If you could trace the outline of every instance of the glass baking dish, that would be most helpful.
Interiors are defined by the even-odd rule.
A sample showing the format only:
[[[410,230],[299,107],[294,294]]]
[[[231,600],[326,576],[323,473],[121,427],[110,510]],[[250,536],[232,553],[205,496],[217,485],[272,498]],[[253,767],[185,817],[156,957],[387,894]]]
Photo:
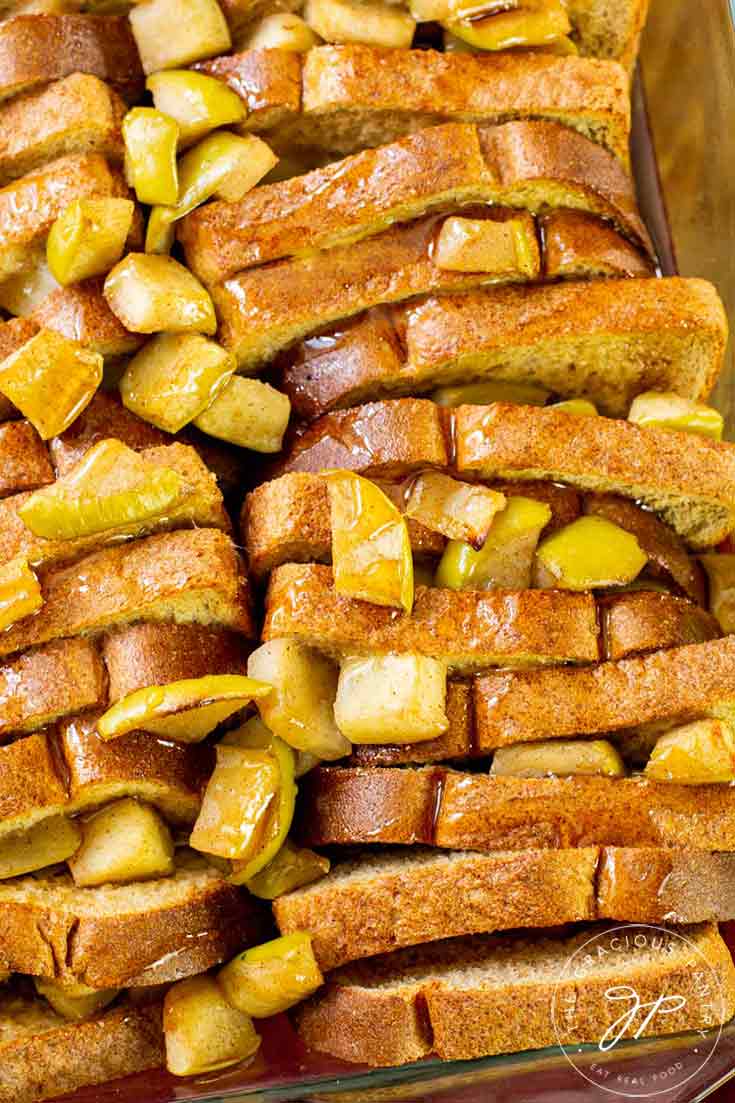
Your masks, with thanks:
[[[427,1099],[457,1103],[498,1103],[510,1099],[541,1103],[642,1098],[654,1082],[662,1085],[657,1098],[669,1103],[696,1103],[735,1075],[735,1019],[723,1029],[708,1061],[688,1078],[670,1073],[709,1042],[694,1035],[625,1042],[604,1056],[596,1046],[581,1047],[573,1065],[557,1048],[463,1062],[429,1060],[407,1067],[375,1070],[348,1064],[305,1051],[284,1016],[262,1025],[263,1047],[249,1068],[182,1081],[158,1071],[77,1092],[73,1103],[172,1103],[175,1099],[209,1103],[338,1099],[347,1103],[381,1103],[392,1099],[413,1103]],[[641,208],[655,242],[663,273],[705,277],[716,283],[731,317],[735,306],[735,26],[729,0],[654,0],[643,41],[640,71],[635,83],[633,157]],[[715,403],[726,416],[728,436],[735,439],[735,354],[731,345],[723,374],[715,393]],[[590,1082],[581,1071],[597,1068],[600,1086]]]

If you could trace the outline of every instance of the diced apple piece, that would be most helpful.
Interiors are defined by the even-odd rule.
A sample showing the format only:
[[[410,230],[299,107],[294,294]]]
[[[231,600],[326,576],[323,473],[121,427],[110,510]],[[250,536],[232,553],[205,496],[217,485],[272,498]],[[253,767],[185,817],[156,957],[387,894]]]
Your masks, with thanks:
[[[525,0],[521,6],[510,11],[502,10],[483,18],[459,20],[455,22],[447,21],[445,25],[453,33],[478,49],[495,51],[518,47],[537,47],[553,44],[568,35],[572,28],[563,0]]]
[[[321,759],[336,760],[350,753],[351,745],[338,729],[334,716],[334,705],[337,689],[338,673],[333,663],[315,651],[293,640],[275,639],[267,642],[253,652],[248,659],[248,675],[269,684],[273,688],[268,695],[258,698],[256,705],[264,722],[272,732],[294,748],[312,753]]]
[[[31,262],[19,272],[0,283],[0,308],[15,316],[27,317],[50,295],[59,287],[47,264],[45,250],[41,250],[36,254]]]
[[[199,1075],[228,1067],[252,1058],[260,1046],[260,1039],[249,1016],[233,1007],[226,1000],[214,977],[201,975],[178,982],[169,989],[164,999],[163,1021],[166,1050],[166,1066],[169,1072],[178,1076]]]
[[[0,841],[0,879],[23,875],[65,861],[73,856],[83,839],[78,823],[64,816],[52,816],[40,821],[27,829],[4,836]]]
[[[529,778],[551,776],[563,777],[581,775],[617,777],[625,776],[626,770],[620,752],[607,740],[575,741],[556,741],[522,744],[499,748],[494,755],[490,773],[496,775]]]
[[[197,742],[204,738],[220,723],[256,699],[271,693],[271,686],[242,675],[208,675],[198,678],[186,679],[159,686],[147,686],[125,696],[109,708],[100,718],[96,729],[103,739],[112,739],[136,730],[149,731],[166,738],[184,742]]]
[[[727,634],[735,632],[735,554],[713,553],[699,557],[709,579],[709,609],[717,619],[723,632]]]
[[[582,591],[631,583],[648,563],[648,557],[640,546],[635,536],[602,517],[585,516],[564,527],[544,540],[537,550],[534,583],[541,588],[554,588]]]
[[[81,887],[142,880],[169,875],[173,872],[174,846],[170,831],[158,812],[151,807],[131,798],[123,798],[96,812],[82,823],[83,838],[80,848],[68,863],[75,883]]]
[[[284,1012],[317,990],[322,984],[324,979],[313,952],[310,935],[305,932],[295,932],[242,952],[218,973],[218,982],[228,1003],[254,1018],[267,1017]]]
[[[462,482],[438,472],[425,472],[417,477],[411,485],[406,504],[406,515],[433,531],[439,532],[451,539],[467,542],[476,550],[482,547],[494,518],[506,505],[505,496],[482,485]]]
[[[415,31],[415,21],[406,11],[394,5],[358,0],[307,0],[304,12],[305,21],[324,40],[331,43],[347,43],[354,42],[378,47],[407,48],[411,45]]]
[[[171,221],[179,220],[208,199],[216,197],[229,202],[238,201],[267,175],[277,163],[278,158],[264,141],[255,135],[239,136],[226,131],[219,131],[206,137],[183,156],[179,162],[179,200],[170,214]]]
[[[278,49],[296,52],[306,52],[318,44],[320,40],[309,25],[298,15],[288,12],[274,12],[258,21],[252,29],[238,45],[241,50],[266,49]]]
[[[130,361],[119,385],[123,404],[135,414],[168,433],[176,433],[204,411],[215,399],[231,378],[236,368],[234,357],[215,342],[196,334],[162,334],[154,338]]]
[[[126,114],[122,124],[122,130],[125,146],[125,174],[127,182],[135,191],[139,201],[151,205],[160,204],[175,205],[179,195],[176,154],[179,138],[179,129],[175,119],[154,108],[146,107],[135,107]]]
[[[202,73],[184,69],[163,71],[150,76],[146,82],[146,87],[152,94],[156,109],[175,120],[179,129],[179,148],[186,148],[216,128],[242,122],[248,113],[242,99],[222,81]]]
[[[169,255],[175,241],[175,226],[171,219],[172,208],[165,206],[155,206],[151,209],[147,224],[144,249],[147,254]]]
[[[433,247],[432,257],[438,267],[448,271],[480,272],[495,276],[499,279],[532,279],[538,276],[540,269],[540,257],[533,217],[527,216],[501,221],[489,219],[472,219],[456,216],[445,218]]]
[[[47,261],[53,277],[63,286],[105,273],[121,259],[131,227],[135,208],[133,201],[125,198],[108,197],[96,199],[79,199],[71,203],[52,225],[47,241]]]
[[[334,585],[338,594],[387,606],[395,606],[411,612],[414,595],[412,551],[405,520],[396,507],[376,484],[367,479],[348,471],[334,471],[326,474],[330,504]]]
[[[194,421],[195,426],[207,434],[251,450],[263,453],[275,453],[281,450],[284,435],[290,419],[291,405],[288,397],[268,384],[256,379],[233,375],[213,401]]]
[[[443,387],[434,391],[431,397],[436,404],[453,407],[464,405],[486,405],[498,402],[512,403],[522,405],[542,406],[546,404],[551,392],[534,384],[499,380]]]
[[[520,590],[530,587],[534,556],[541,533],[551,519],[552,513],[548,505],[534,499],[517,496],[508,497],[505,508],[494,519],[482,548],[476,552],[469,544],[453,541],[447,545],[436,572],[436,586],[453,589],[478,589],[501,588]]]
[[[40,585],[27,560],[22,558],[16,558],[0,567],[0,632],[23,618],[36,612],[43,604],[43,597]]]
[[[37,991],[58,1014],[69,1021],[81,1021],[90,1018],[112,1002],[118,994],[119,989],[96,989],[75,981],[63,981],[37,977],[33,979]]]
[[[89,403],[100,385],[103,375],[103,358],[57,332],[43,328],[0,364],[0,393],[10,400],[33,425],[44,440],[62,434]]]
[[[189,270],[168,256],[142,253],[130,253],[114,267],[105,280],[104,295],[111,309],[127,329],[141,333],[195,333],[214,334],[218,325],[210,295]]]
[[[247,888],[250,893],[262,899],[272,900],[322,878],[329,872],[330,864],[329,859],[307,848],[299,848],[286,839],[274,858],[257,874],[247,882]]]
[[[337,725],[342,733],[354,743],[413,743],[437,738],[447,730],[448,723],[445,710],[446,696],[446,664],[432,658],[410,653],[346,659],[341,666],[334,712]]]
[[[129,17],[144,71],[149,74],[165,69],[185,67],[197,61],[228,51],[231,47],[231,39],[226,20],[216,0],[145,0],[133,7]]]
[[[731,725],[723,720],[711,718],[697,721],[677,728],[661,736],[656,743],[644,771],[645,776],[653,780],[689,784],[723,783],[735,781],[735,734]]]
[[[598,411],[595,405],[591,401],[584,399],[578,398],[561,401],[551,404],[552,409],[575,416],[598,416]]]
[[[647,392],[636,397],[631,405],[628,417],[631,422],[642,426],[668,429],[703,435],[719,440],[722,436],[724,423],[722,415],[716,409],[672,393]]]

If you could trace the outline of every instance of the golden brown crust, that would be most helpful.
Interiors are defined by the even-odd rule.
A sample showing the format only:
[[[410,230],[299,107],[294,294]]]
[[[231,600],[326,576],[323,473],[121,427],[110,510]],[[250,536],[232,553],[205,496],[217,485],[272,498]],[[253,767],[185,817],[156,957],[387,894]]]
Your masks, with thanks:
[[[644,590],[601,598],[598,605],[602,635],[602,659],[614,661],[635,654],[691,644],[718,638],[722,633],[717,619],[706,610],[684,598]]]
[[[735,684],[735,638],[729,637],[608,663],[582,670],[555,669],[524,672],[499,672],[480,676],[475,683],[475,705],[478,745],[486,750],[519,742],[618,731],[666,720],[675,723],[697,718],[723,702],[731,701]]]
[[[144,338],[127,330],[110,309],[102,293],[103,278],[95,278],[58,289],[50,294],[32,313],[31,318],[40,326],[55,330],[69,338],[80,342],[106,358],[131,354],[142,346]]]
[[[672,391],[694,399],[705,399],[714,385],[723,360],[729,326],[716,289],[703,280],[657,279],[585,281],[526,287],[509,286],[421,300],[415,304],[367,314],[317,340],[306,339],[289,352],[280,368],[280,385],[290,397],[297,415],[310,419],[331,410],[385,395],[423,392],[440,385],[494,379],[536,383],[561,396],[590,398],[608,416],[625,417],[635,395],[647,390]]]
[[[117,94],[97,77],[81,73],[75,73],[62,80],[27,93],[0,107],[0,186],[38,168],[45,162],[71,154],[97,153],[115,160],[122,160],[124,149],[120,126],[127,107]]]
[[[136,452],[170,443],[172,437],[127,410],[117,398],[110,394],[98,391],[87,406],[66,431],[49,442],[51,455],[58,477],[63,476],[78,462],[89,448],[102,439],[113,437],[120,440]]]
[[[599,914],[607,918],[618,918],[641,923],[697,923],[714,919],[724,921],[735,913],[735,854],[694,853],[683,850],[660,850],[648,848],[622,851],[612,848],[603,852],[599,873],[597,889]]]
[[[38,488],[53,482],[54,478],[47,447],[31,424],[26,421],[14,421],[0,424],[0,497]]]
[[[5,279],[23,269],[33,258],[36,250],[46,237],[52,224],[74,199],[127,195],[127,188],[121,175],[117,170],[111,170],[104,157],[96,153],[64,156],[0,189],[0,278]],[[8,23],[0,23],[0,37],[3,29]]]
[[[99,889],[77,889],[66,873],[37,879],[14,879],[0,883],[0,906],[4,935],[0,961],[12,971],[44,977],[74,979],[93,987],[133,987],[171,982],[203,971],[224,960],[253,939],[261,924],[256,904],[208,868],[134,886],[104,886]]]
[[[247,650],[241,635],[221,629],[185,624],[138,624],[109,634],[102,640],[102,653],[109,679],[110,700],[114,701],[145,686],[164,684],[182,679],[197,678],[210,674],[244,674],[247,666]]]
[[[231,539],[215,529],[202,529],[155,535],[117,547],[103,549],[70,566],[46,571],[40,575],[44,604],[37,614],[10,627],[0,638],[0,654],[7,655],[63,636],[99,633],[136,620],[175,620],[185,623],[219,624],[253,637],[254,627],[251,617],[248,585]]]
[[[544,274],[546,278],[581,279],[593,276],[608,277],[632,277],[643,278],[655,275],[651,261],[609,224],[599,218],[581,211],[562,210],[552,212],[540,219],[543,237]]]
[[[281,127],[299,116],[301,108],[301,56],[293,51],[273,49],[256,49],[197,63],[194,68],[222,80],[242,98],[248,109],[247,119],[242,129],[258,131],[275,127]]]
[[[142,90],[143,75],[136,45],[126,16],[95,16],[80,14],[34,14],[13,16],[0,23],[0,99],[31,89],[39,85],[77,73],[91,74],[111,84],[126,99],[132,99]]]
[[[412,744],[384,744],[354,745],[352,753],[344,764],[358,766],[391,766],[406,763],[428,764],[472,757],[475,753],[474,715],[472,683],[452,680],[447,683],[445,709],[448,723],[447,732],[434,739]]]
[[[300,177],[259,188],[237,204],[215,203],[192,213],[181,221],[179,232],[189,266],[207,284],[217,284],[254,265],[370,236],[392,223],[412,219],[435,209],[464,202],[493,202],[535,211],[549,204],[550,181],[554,182],[554,205],[577,207],[612,219],[627,235],[648,247],[648,236],[637,212],[633,188],[627,172],[612,154],[567,128],[554,123],[520,121],[492,128],[452,123],[419,132],[377,150],[369,150]]]
[[[33,822],[64,811],[68,800],[68,789],[65,779],[59,769],[52,745],[46,734],[38,733],[16,741],[0,749],[0,822],[3,834],[27,826],[31,826]]]
[[[64,1022],[60,1017],[43,1032],[15,1036],[0,1047],[0,1103],[32,1103],[73,1092],[79,1089],[160,1067],[165,1060],[161,1003],[132,1006],[126,1002],[85,1022]],[[0,1002],[0,1016],[8,1015],[11,1021],[18,1019],[19,1010],[17,999]],[[19,1007],[32,1006],[37,1002],[27,998]]]
[[[523,666],[549,662],[595,662],[598,657],[598,629],[594,599],[588,594],[574,594],[557,591],[456,591],[417,586],[412,614],[397,615],[394,609],[344,597],[335,592],[329,566],[286,564],[272,572],[267,595],[263,640],[289,636],[336,655],[409,651],[444,659],[452,670],[476,670],[487,666],[512,664]]]
[[[302,929],[311,933],[315,956],[324,972],[352,960],[442,938],[529,926],[546,927],[595,917],[594,877],[599,854],[596,848],[552,852],[531,850],[484,855],[417,852],[407,857],[378,856],[336,868],[320,882],[276,899],[273,905],[276,922],[283,935]]]
[[[53,642],[36,650],[24,654],[0,667],[0,741],[10,734],[38,729],[63,716],[102,704],[106,699],[106,677],[104,668],[96,649],[87,640],[75,639]]]

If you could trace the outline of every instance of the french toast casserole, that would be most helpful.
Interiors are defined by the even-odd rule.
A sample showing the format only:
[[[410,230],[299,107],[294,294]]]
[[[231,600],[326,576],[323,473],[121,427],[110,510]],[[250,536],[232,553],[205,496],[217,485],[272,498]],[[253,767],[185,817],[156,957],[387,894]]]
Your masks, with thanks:
[[[285,1013],[308,1050],[367,1067],[471,1058],[598,1041],[610,1024],[609,985],[692,993],[694,952],[714,976],[719,998],[630,1024],[625,1036],[707,1032],[735,1016],[735,967],[718,925],[735,919],[735,627],[735,449],[708,399],[723,366],[729,327],[719,293],[707,280],[662,275],[630,174],[631,82],[647,0],[398,0],[0,0],[0,1103],[33,1103],[153,1069],[188,1078],[262,1060],[258,1021]],[[579,946],[621,924],[653,924],[664,936],[649,953],[589,961],[572,982],[561,974]],[[550,1007],[562,990],[578,1010],[560,1038]]]

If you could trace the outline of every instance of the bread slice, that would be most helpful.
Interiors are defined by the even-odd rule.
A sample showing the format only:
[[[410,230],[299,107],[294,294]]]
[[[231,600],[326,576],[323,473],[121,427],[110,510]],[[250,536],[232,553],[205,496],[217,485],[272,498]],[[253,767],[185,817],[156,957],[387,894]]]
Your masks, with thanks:
[[[398,617],[394,609],[340,596],[334,589],[331,568],[319,565],[284,564],[270,575],[262,637],[264,641],[281,637],[294,638],[334,656],[410,652],[432,656],[447,662],[450,670],[467,672],[495,665],[527,666],[552,662],[595,662],[598,657],[598,626],[593,595],[553,591],[457,591],[417,586],[412,614]]]
[[[640,36],[646,20],[651,0],[568,0],[569,15],[574,29],[573,35],[585,55],[606,58],[614,58],[631,72],[636,60]]]
[[[611,1012],[604,993],[618,985],[632,986],[644,1005],[661,998],[661,992],[677,992],[685,997],[678,1011],[649,1023],[644,1033],[706,1030],[728,1020],[735,1009],[735,970],[729,950],[714,924],[690,927],[635,944],[616,940],[617,928],[608,924],[586,928],[570,936],[535,938],[489,937],[457,940],[395,953],[344,969],[330,977],[325,988],[297,1011],[299,1032],[306,1045],[346,1060],[373,1065],[395,1065],[415,1061],[432,1053],[444,1059],[465,1059],[559,1045],[552,1012],[552,1001],[574,1009],[574,1015],[561,1017],[561,1039],[564,1044],[598,1043],[610,1026]],[[564,971],[570,959],[594,936],[599,953],[583,955],[577,970]],[[715,986],[718,997],[714,1002],[701,998],[702,971]],[[636,1020],[627,1031],[628,1037],[641,1025]],[[692,969],[692,957],[702,968]]]
[[[120,123],[127,108],[121,98],[98,77],[80,72],[32,91],[0,106],[0,185],[41,167],[44,163],[67,155],[97,153],[114,160],[121,160],[124,152]]]
[[[600,653],[602,660],[612,660],[719,638],[722,634],[718,620],[705,609],[686,598],[667,593],[644,591],[606,595],[598,599],[598,614],[602,639]]]
[[[126,329],[109,307],[102,293],[103,278],[94,278],[56,289],[41,302],[30,315],[30,320],[39,326],[54,330],[73,340],[79,341],[106,359],[130,355],[143,345],[145,338]]]
[[[0,279],[6,279],[20,271],[31,262],[54,221],[73,200],[94,197],[126,196],[128,191],[122,176],[117,170],[112,170],[103,156],[96,153],[63,157],[9,184],[0,191]],[[0,23],[0,41],[3,29],[8,23]]]
[[[81,639],[52,642],[33,651],[27,652],[0,666],[0,743],[10,735],[36,730],[63,716],[102,705],[107,699],[105,670],[97,651],[89,641]]]
[[[0,498],[39,488],[53,482],[54,476],[47,447],[31,424],[26,421],[8,421],[0,424]]]
[[[281,154],[318,151],[342,156],[387,143],[425,127],[445,122],[500,123],[513,119],[532,118],[561,123],[606,147],[627,164],[630,111],[627,75],[616,63],[577,57],[556,57],[540,54],[452,54],[429,49],[390,50],[356,43],[317,46],[302,56],[283,50],[250,50],[199,64],[198,68],[227,82],[246,102],[250,111],[241,129],[260,133]]]
[[[250,611],[249,590],[237,552],[228,536],[214,529],[199,529],[156,535],[93,553],[75,564],[42,572],[40,578],[44,602],[38,613],[13,625],[0,638],[0,654],[8,655],[64,636],[97,634],[138,620],[217,625],[239,631],[252,638],[255,633]]]
[[[727,341],[727,319],[715,288],[703,280],[675,278],[591,281],[532,286],[509,286],[430,298],[417,304],[369,312],[331,334],[331,340],[301,342],[278,363],[278,385],[289,395],[295,415],[310,420],[335,408],[348,406],[377,397],[425,392],[439,385],[489,380],[537,383],[564,398],[585,396],[609,416],[625,417],[634,397],[647,390],[671,391],[696,400],[707,399],[720,370]]]
[[[127,100],[135,99],[142,90],[144,78],[136,46],[127,16],[98,16],[82,14],[31,14],[12,16],[0,23],[0,100],[76,73],[90,74],[110,84]]]
[[[0,996],[0,1103],[36,1103],[84,1088],[160,1067],[164,1062],[164,1043],[162,1025],[162,1008],[160,1002],[130,1004],[125,1001],[84,1022],[71,1022],[63,1019],[44,1001],[30,993],[9,989]]]
[[[74,539],[56,540],[35,536],[25,524],[19,511],[32,495],[28,492],[14,495],[0,502],[0,565],[16,557],[26,558],[36,566],[50,566],[77,559],[102,546],[155,532],[190,526],[215,527],[227,532],[231,526],[214,475],[207,469],[193,448],[184,444],[174,443],[144,450],[141,454],[153,465],[176,471],[185,481],[190,490],[190,495],[168,509],[164,516],[155,517],[112,531],[98,533]]]
[[[190,267],[204,282],[215,285],[252,266],[369,237],[396,222],[403,222],[437,210],[474,202],[525,208],[533,213],[549,206],[581,209],[609,219],[634,242],[650,248],[648,234],[638,214],[634,189],[626,170],[614,156],[582,135],[559,124],[540,121],[518,121],[495,126],[450,123],[418,132],[376,150],[368,150],[296,178],[258,188],[238,203],[218,202],[193,212],[181,221],[178,232]]]
[[[433,245],[444,221],[444,215],[433,214],[388,229],[351,244],[320,250],[304,257],[287,258],[237,274],[213,292],[220,319],[220,340],[236,353],[242,371],[258,368],[303,336],[383,304],[400,302],[425,294],[463,291],[489,284],[526,282],[527,276],[448,271],[436,263]],[[577,277],[615,276],[648,277],[654,272],[650,261],[630,242],[595,215],[574,211],[555,211],[535,221],[528,212],[496,207],[491,213],[486,206],[459,207],[455,213],[468,217],[521,220],[535,249],[537,237],[543,245],[534,260],[539,277],[549,279],[568,274]]]
[[[66,873],[8,880],[0,883],[0,913],[3,929],[0,963],[10,971],[42,977],[76,980],[95,988],[132,987],[170,982],[204,971],[231,956],[258,936],[262,924],[257,904],[201,860],[181,859],[174,875],[153,881],[78,889]]]
[[[684,785],[642,778],[570,777],[521,778],[452,771],[438,765],[418,768],[321,767],[302,780],[298,824],[298,836],[309,845],[432,845],[454,850],[481,851],[573,848],[577,847],[680,848],[698,851],[735,851],[735,795],[727,785]]]

